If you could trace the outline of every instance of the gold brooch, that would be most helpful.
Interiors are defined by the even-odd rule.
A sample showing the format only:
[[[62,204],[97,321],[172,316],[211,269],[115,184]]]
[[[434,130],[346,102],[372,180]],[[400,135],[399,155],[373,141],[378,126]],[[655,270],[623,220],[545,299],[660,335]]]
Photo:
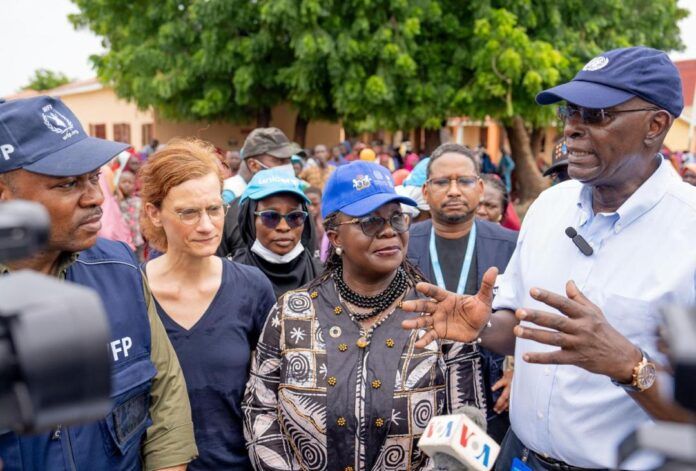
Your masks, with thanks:
[[[389,348],[393,348],[395,344],[394,340],[391,338],[390,338],[385,341],[387,347]]]
[[[384,420],[381,418],[377,418],[375,421],[375,426],[378,428],[382,428],[380,427],[384,426]]]
[[[348,347],[348,345],[344,343],[342,343],[338,345],[338,349],[340,352],[344,352],[347,351]]]
[[[331,376],[327,379],[327,383],[331,386],[335,386],[337,384],[337,380],[336,377],[332,376]]]
[[[336,306],[334,309],[334,314],[336,315],[340,315],[342,312],[342,308],[340,306]]]
[[[381,386],[381,381],[378,379],[376,379],[371,382],[372,388],[377,389],[379,389]]]
[[[313,299],[316,299],[318,296],[318,292],[316,291],[314,291],[310,293],[310,297]]]
[[[345,418],[343,417],[339,417],[336,422],[338,426],[342,427],[346,425],[347,422]]]

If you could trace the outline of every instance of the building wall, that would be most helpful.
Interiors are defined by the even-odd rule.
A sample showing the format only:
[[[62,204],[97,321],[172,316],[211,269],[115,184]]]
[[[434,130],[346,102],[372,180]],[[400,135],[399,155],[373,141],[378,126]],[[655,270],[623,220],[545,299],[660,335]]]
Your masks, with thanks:
[[[666,146],[673,151],[682,151],[687,149],[689,144],[689,122],[684,119],[677,119],[673,124],[665,139],[664,144]],[[692,146],[691,150],[693,151],[696,146],[696,143],[692,142]]]
[[[222,122],[211,123],[197,122],[175,122],[158,117],[155,128],[155,137],[164,143],[175,137],[195,137],[209,141],[221,149],[240,149],[243,145],[245,138],[256,126],[255,118],[246,124],[233,124]],[[318,144],[335,145],[341,140],[341,127],[339,123],[318,122],[310,122],[307,130],[305,146],[310,148]],[[294,135],[296,112],[288,105],[279,105],[272,110],[271,126],[280,128],[292,141]]]
[[[87,133],[91,125],[104,124],[106,128],[106,139],[114,139],[114,124],[123,123],[130,124],[130,144],[137,150],[142,149],[142,125],[154,123],[154,113],[150,111],[141,111],[133,104],[118,98],[111,88],[102,88],[98,90],[82,93],[61,95],[60,97],[63,101],[76,115]]]

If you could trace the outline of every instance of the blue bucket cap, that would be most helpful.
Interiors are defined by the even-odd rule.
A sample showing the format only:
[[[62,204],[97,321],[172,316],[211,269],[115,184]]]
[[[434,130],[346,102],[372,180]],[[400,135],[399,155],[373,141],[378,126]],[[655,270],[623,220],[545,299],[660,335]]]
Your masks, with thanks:
[[[240,200],[241,205],[246,199],[259,200],[272,195],[280,193],[289,193],[297,195],[300,199],[310,205],[311,202],[301,189],[301,181],[294,176],[290,174],[284,169],[271,168],[257,172],[250,181]]]

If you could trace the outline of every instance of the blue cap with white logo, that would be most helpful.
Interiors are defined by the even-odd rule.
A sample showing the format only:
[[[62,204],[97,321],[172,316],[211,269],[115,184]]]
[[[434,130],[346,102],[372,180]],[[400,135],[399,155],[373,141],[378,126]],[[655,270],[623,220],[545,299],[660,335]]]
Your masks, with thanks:
[[[272,195],[280,193],[290,193],[296,195],[307,204],[311,204],[311,202],[301,189],[301,181],[283,169],[272,168],[257,172],[252,178],[241,197],[240,204],[244,202],[246,199],[259,200]]]
[[[417,206],[416,202],[410,198],[398,195],[395,190],[391,174],[385,167],[371,162],[361,161],[355,161],[345,165],[337,167],[330,177],[326,184],[322,200],[322,217],[326,217],[333,212],[340,211],[350,216],[357,217],[365,215],[390,202],[397,202],[412,206]]]
[[[130,146],[127,144],[114,142],[87,136],[77,118],[61,100],[46,96],[39,96],[26,99],[0,101],[0,174],[21,168],[34,173],[52,176],[77,176],[94,171]]]
[[[680,116],[684,106],[681,80],[678,70],[665,52],[641,46],[627,48],[615,49],[604,53],[588,62],[572,81],[541,92],[535,97],[538,104],[545,105],[564,100],[570,103],[588,108],[606,108],[618,105],[634,97],[639,97],[669,112],[676,117]]]

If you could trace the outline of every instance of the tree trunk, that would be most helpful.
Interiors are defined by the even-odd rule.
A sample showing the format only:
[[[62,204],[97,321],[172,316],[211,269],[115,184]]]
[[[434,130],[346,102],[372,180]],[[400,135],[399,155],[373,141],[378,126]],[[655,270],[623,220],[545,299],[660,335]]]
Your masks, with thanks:
[[[271,120],[271,109],[267,107],[263,107],[257,111],[257,127],[269,127]]]
[[[532,155],[535,161],[535,163],[541,152],[541,148],[542,142],[544,138],[545,133],[545,129],[541,128],[533,128],[530,138],[531,144]]]
[[[441,143],[440,136],[440,129],[425,129],[425,149],[426,155],[430,155],[434,149],[438,147]]]
[[[305,147],[306,137],[309,121],[309,120],[304,118],[298,113],[295,123],[294,135],[293,139],[299,146],[303,148]]]
[[[550,185],[549,181],[543,177],[536,164],[535,157],[533,153],[530,137],[523,120],[520,116],[514,116],[510,126],[506,126],[506,130],[510,146],[511,155],[516,165],[514,171],[518,185],[518,193],[520,200],[520,204],[524,206],[529,204],[545,189]]]
[[[423,148],[422,143],[421,137],[422,133],[422,128],[420,127],[416,127],[414,133],[414,141],[412,147],[413,151],[417,153],[420,153]]]

